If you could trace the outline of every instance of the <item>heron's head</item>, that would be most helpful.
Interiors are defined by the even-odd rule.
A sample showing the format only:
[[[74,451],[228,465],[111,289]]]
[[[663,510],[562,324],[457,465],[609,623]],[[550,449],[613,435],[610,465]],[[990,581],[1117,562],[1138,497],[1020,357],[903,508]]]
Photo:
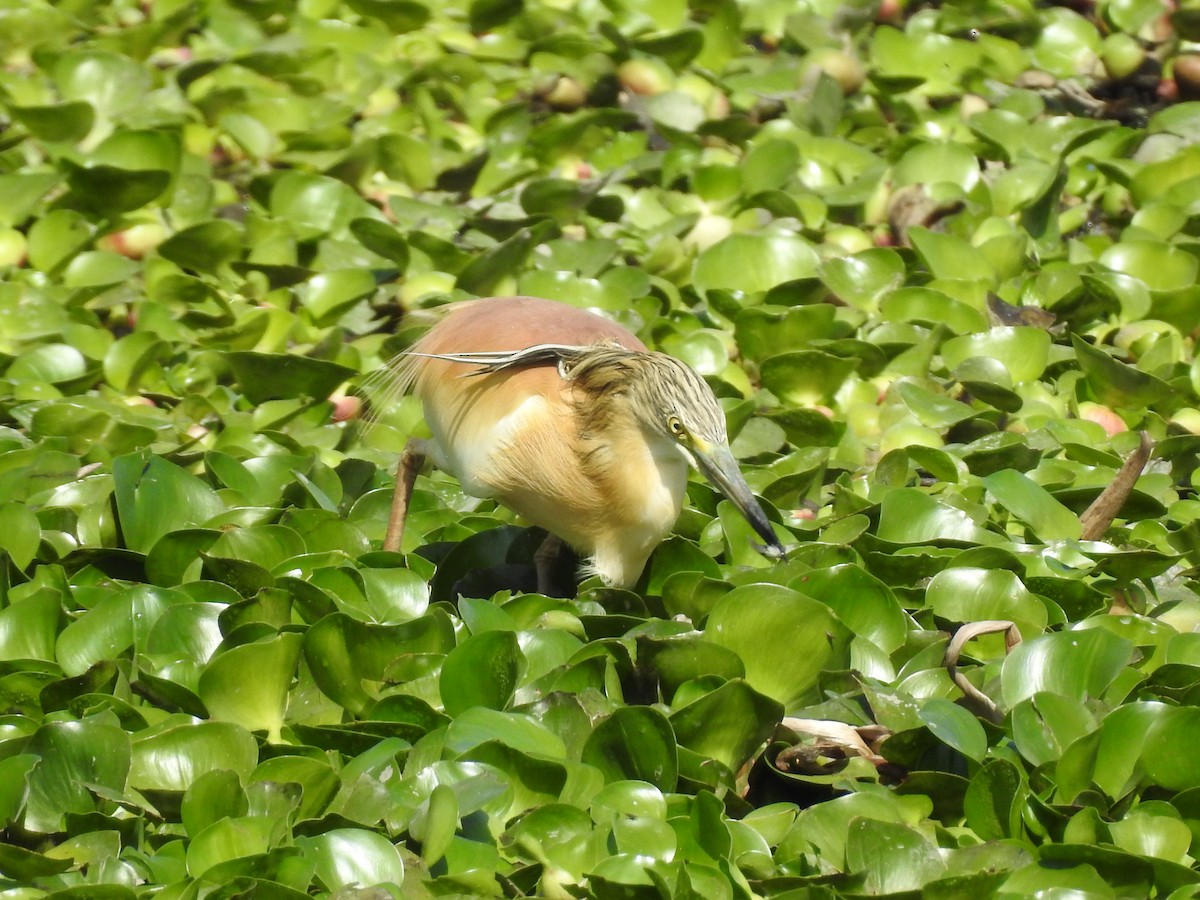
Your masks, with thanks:
[[[732,503],[766,542],[772,555],[782,555],[783,549],[766,516],[745,480],[729,447],[724,413],[710,387],[694,369],[671,356],[656,352],[635,352],[613,345],[598,345],[565,366],[564,375],[570,380],[580,383],[591,397],[598,399],[611,410],[621,408],[634,418],[643,429],[666,439]]]

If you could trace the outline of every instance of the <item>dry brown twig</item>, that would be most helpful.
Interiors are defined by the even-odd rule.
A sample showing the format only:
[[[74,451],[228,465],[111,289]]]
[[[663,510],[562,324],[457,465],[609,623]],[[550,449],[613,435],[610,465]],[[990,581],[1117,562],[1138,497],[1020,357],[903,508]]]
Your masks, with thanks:
[[[1147,432],[1141,432],[1139,445],[1125,461],[1115,478],[1079,517],[1082,528],[1081,539],[1089,541],[1100,540],[1125,503],[1149,459],[1154,443]]]

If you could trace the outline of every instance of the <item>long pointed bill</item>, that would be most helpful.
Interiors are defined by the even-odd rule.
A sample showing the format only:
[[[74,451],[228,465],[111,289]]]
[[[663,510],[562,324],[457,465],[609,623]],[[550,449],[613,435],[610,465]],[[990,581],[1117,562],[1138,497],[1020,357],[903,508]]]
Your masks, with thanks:
[[[729,448],[725,445],[705,444],[697,440],[693,443],[691,454],[699,471],[733,504],[752,527],[766,542],[766,548],[761,548],[766,555],[780,557],[784,554],[784,550],[763,510],[754,496]]]

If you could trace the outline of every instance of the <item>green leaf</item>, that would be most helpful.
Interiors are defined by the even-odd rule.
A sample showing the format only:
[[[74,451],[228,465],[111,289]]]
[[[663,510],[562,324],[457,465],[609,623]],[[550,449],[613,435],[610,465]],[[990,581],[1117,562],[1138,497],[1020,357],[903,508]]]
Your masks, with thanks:
[[[1078,540],[1081,533],[1081,525],[1077,516],[1052,497],[1045,489],[1026,476],[1012,469],[1005,469],[983,477],[983,484],[999,503],[1032,528],[1035,535],[1044,542],[1060,540]]]
[[[828,403],[857,366],[857,362],[852,358],[839,357],[819,350],[803,350],[773,355],[763,361],[761,371],[764,386],[791,405],[810,406]]]
[[[1135,408],[1151,406],[1168,398],[1173,392],[1171,386],[1154,376],[1140,371],[1120,362],[1072,334],[1072,343],[1081,367],[1094,394],[1100,402],[1118,407]]]
[[[785,282],[814,277],[817,272],[817,254],[809,244],[800,237],[745,235],[735,234],[724,239],[697,256],[692,275],[695,288],[702,294],[717,290],[734,290],[749,294],[764,292]]]
[[[846,861],[848,870],[862,877],[867,891],[872,895],[889,894],[917,890],[930,880],[941,874],[944,866],[936,848],[915,830],[901,824],[868,819],[859,819],[851,822],[846,845]]]
[[[448,654],[441,670],[438,684],[446,713],[453,716],[477,706],[503,710],[511,701],[524,659],[514,633],[506,631],[492,631],[470,636]]]
[[[80,101],[56,104],[23,106],[10,105],[8,108],[14,118],[40,139],[45,141],[75,143],[81,141],[92,129],[95,119],[94,110],[90,104]]]
[[[1132,648],[1129,642],[1103,629],[1087,629],[1044,635],[1023,642],[1006,658],[1001,674],[1001,684],[1005,703],[1011,707],[1041,691],[1048,691],[1081,701],[1100,697],[1129,661]]]
[[[720,599],[710,614],[704,632],[706,639],[736,652],[745,666],[746,682],[757,691],[783,704],[786,711],[792,712],[817,698],[817,678],[823,670],[840,668],[848,663],[848,633],[827,606],[797,592],[783,587],[761,584],[736,588]],[[782,642],[772,637],[782,632],[792,635],[790,641]]]
[[[405,654],[445,654],[454,647],[454,627],[443,612],[431,612],[421,617],[400,625],[373,625],[357,621],[342,613],[328,615],[309,628],[304,637],[304,656],[318,687],[335,702],[356,714],[360,714],[374,699],[364,686],[364,682],[382,682],[390,665]]]
[[[284,722],[288,695],[294,677],[303,639],[299,634],[283,633],[268,640],[234,647],[216,655],[201,673],[198,685],[198,695],[214,719],[233,722],[251,731],[266,730],[270,741],[281,741],[280,730]]]
[[[967,710],[946,699],[934,697],[923,703],[918,714],[933,735],[939,740],[977,762],[982,762],[988,749],[988,743],[986,734],[978,719]]]
[[[619,707],[597,725],[583,746],[582,761],[599,769],[609,783],[625,780],[646,781],[663,791],[675,791],[678,775],[678,764],[676,740],[670,724],[664,715],[651,707]]]
[[[89,787],[119,793],[124,791],[131,764],[130,737],[115,725],[98,722],[72,722],[47,723],[37,730],[26,745],[25,751],[40,758],[28,774],[29,792],[23,825],[27,830],[35,832],[56,832],[64,830],[64,816],[71,813],[87,814],[98,810],[98,803]]]
[[[133,742],[129,784],[139,790],[184,791],[206,773],[218,770],[230,770],[245,779],[258,761],[258,745],[249,731],[237,725],[217,722],[200,722],[192,724],[183,724],[150,734]]]
[[[365,885],[377,886],[390,884],[398,888],[404,880],[404,866],[399,850],[384,836],[364,829],[341,828],[330,830],[312,837],[301,837],[295,842],[307,861],[315,866],[317,876],[329,891],[355,889]]]
[[[251,403],[260,404],[271,400],[293,398],[325,399],[342,383],[355,374],[354,370],[342,365],[325,360],[286,354],[278,354],[249,351],[233,351],[226,357],[243,392]]]
[[[99,214],[110,217],[142,208],[158,198],[167,190],[171,181],[171,173],[157,169],[128,169],[110,165],[98,164],[87,166],[67,165],[67,181],[79,202]]]
[[[990,620],[1014,621],[1026,641],[1038,635],[1047,627],[1047,613],[1044,604],[1030,593],[1015,574],[1006,570],[992,570],[970,567],[947,568],[933,576],[926,589],[926,602],[937,616],[951,621],[963,623]]]
[[[963,335],[951,339],[941,346],[941,353],[948,368],[955,369],[971,358],[978,357],[989,358],[1002,363],[1014,382],[1018,384],[1039,378],[1047,366],[1052,339],[1047,331],[1030,326],[1003,326],[978,334]]]
[[[25,569],[35,557],[41,541],[41,530],[39,520],[28,507],[14,503],[0,505],[0,534],[4,535],[4,552],[18,569]]]
[[[984,840],[999,840],[1021,836],[1023,832],[1021,824],[1022,809],[1028,789],[1022,774],[1014,764],[1005,759],[994,759],[982,767],[972,778],[964,800],[964,810],[969,826]]]
[[[216,273],[222,265],[241,257],[243,236],[235,223],[222,219],[194,224],[174,234],[157,247],[157,253],[186,270],[203,273]]]
[[[148,552],[159,539],[170,532],[200,525],[223,510],[223,505],[212,490],[200,479],[160,457],[142,453],[119,457],[113,461],[114,485],[118,516],[127,547],[140,552]]]
[[[702,756],[717,760],[731,771],[738,771],[751,755],[768,738],[783,715],[783,706],[751,688],[745,681],[735,678],[672,713],[669,721],[680,745]]]

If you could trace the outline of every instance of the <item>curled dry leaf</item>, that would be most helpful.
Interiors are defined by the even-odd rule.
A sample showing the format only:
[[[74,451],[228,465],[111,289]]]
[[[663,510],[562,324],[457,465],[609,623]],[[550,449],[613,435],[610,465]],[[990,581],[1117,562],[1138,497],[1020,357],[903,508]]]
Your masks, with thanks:
[[[956,631],[947,648],[944,658],[944,663],[951,678],[964,694],[990,721],[999,722],[1003,719],[1003,714],[991,698],[974,686],[958,669],[958,662],[964,648],[972,639],[981,635],[1001,632],[1005,634],[1006,652],[1010,652],[1021,640],[1021,635],[1015,623],[1007,620],[985,620],[965,624]]]
[[[891,734],[890,730],[878,725],[855,727],[839,721],[785,717],[780,724],[780,729],[785,729],[797,735],[809,737],[813,741],[794,744],[778,754],[775,762],[780,771],[813,774],[828,774],[841,768],[845,760],[857,756],[866,759],[878,767],[889,765],[888,761],[878,753],[879,744]]]

